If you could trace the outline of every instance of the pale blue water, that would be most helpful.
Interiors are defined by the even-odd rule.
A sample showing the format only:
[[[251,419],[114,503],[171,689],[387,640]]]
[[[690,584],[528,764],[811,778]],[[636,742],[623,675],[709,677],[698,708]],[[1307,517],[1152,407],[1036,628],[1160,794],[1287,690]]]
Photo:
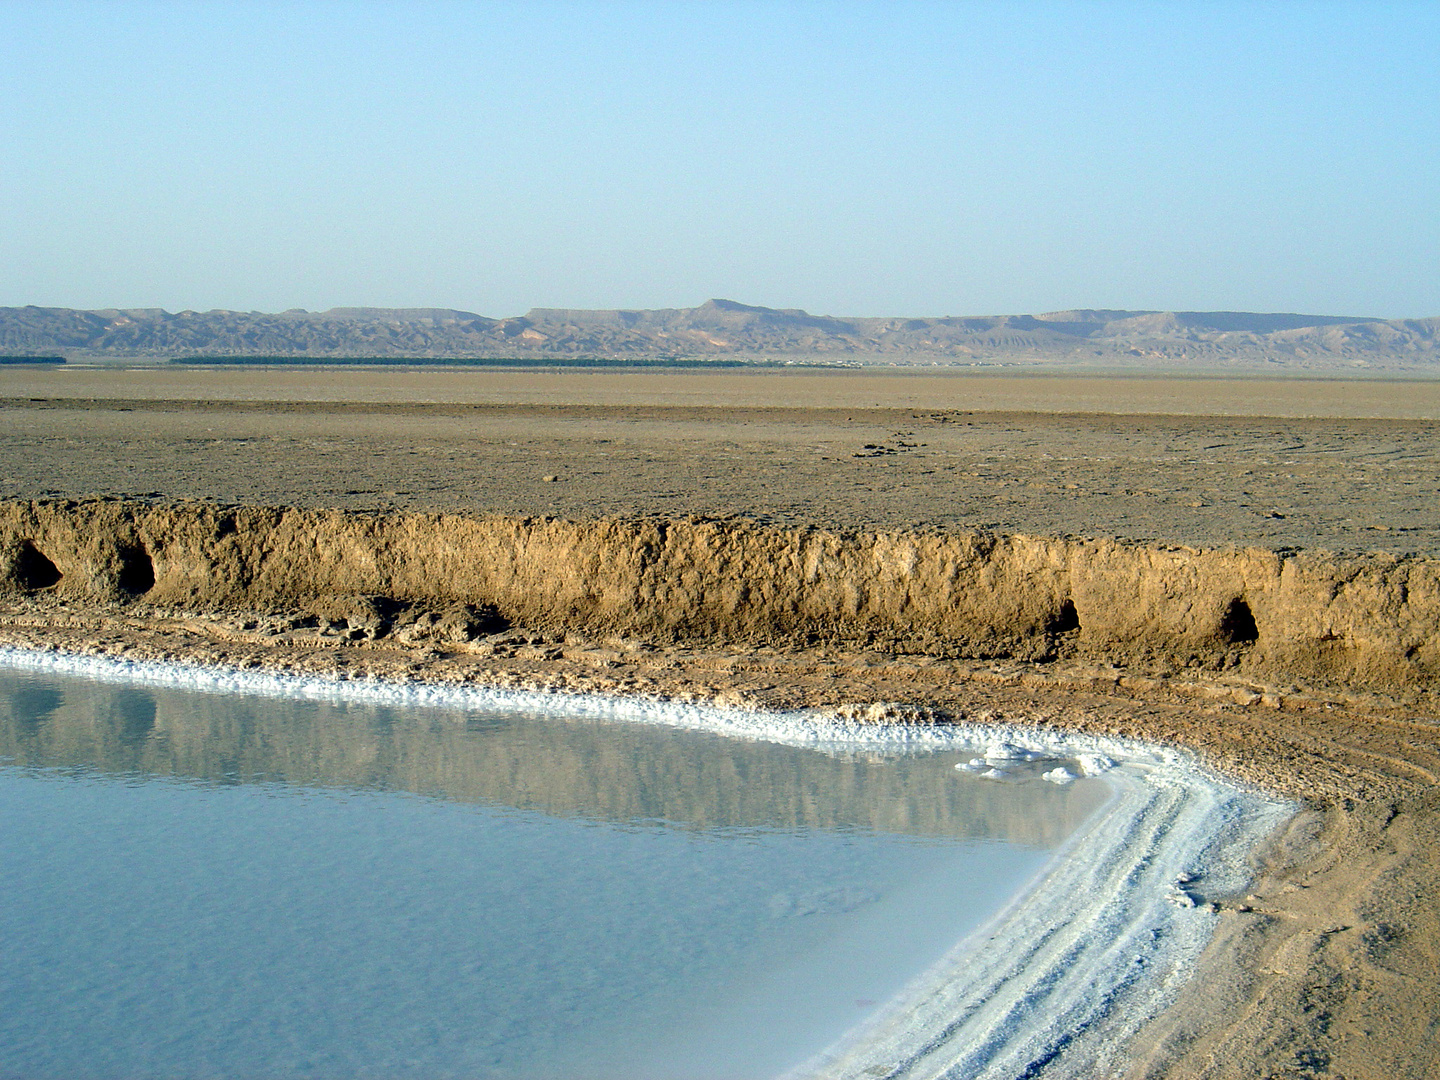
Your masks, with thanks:
[[[851,759],[652,726],[395,710],[151,689],[0,671],[0,1075],[12,1077],[757,1077],[776,1074],[826,1046],[951,947],[1035,873],[1049,849],[1104,796],[1098,786],[990,785],[954,771],[955,755]]]

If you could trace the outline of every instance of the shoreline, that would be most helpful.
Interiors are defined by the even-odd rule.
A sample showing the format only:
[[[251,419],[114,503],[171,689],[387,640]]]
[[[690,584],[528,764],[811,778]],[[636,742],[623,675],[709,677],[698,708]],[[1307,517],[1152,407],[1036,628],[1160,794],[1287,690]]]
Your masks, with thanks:
[[[1327,1054],[1341,1076],[1382,1059],[1397,1077],[1425,1077],[1440,1060],[1440,1050],[1423,1037],[1435,959],[1427,943],[1440,939],[1429,897],[1440,891],[1440,872],[1430,855],[1440,838],[1440,796],[1397,750],[1426,746],[1425,762],[1440,759],[1440,725],[1389,703],[1346,703],[1320,696],[1275,708],[1216,684],[1178,695],[1153,678],[1124,687],[1116,677],[1046,664],[1003,665],[860,653],[843,663],[816,650],[674,648],[557,640],[513,629],[500,636],[527,643],[479,656],[472,646],[342,639],[318,629],[264,642],[234,633],[234,616],[104,605],[74,608],[23,601],[0,610],[0,641],[9,646],[129,660],[188,661],[285,676],[344,676],[352,686],[376,676],[417,684],[642,695],[686,705],[738,706],[748,711],[816,706],[858,723],[902,722],[912,731],[922,724],[1026,722],[1032,731],[1140,739],[1189,749],[1206,767],[1305,806],[1256,853],[1249,892],[1233,898],[1193,977],[1166,1008],[1128,1041],[1128,1058],[1111,1063],[1107,1076],[1243,1077]],[[1364,993],[1335,992],[1337,973],[1361,971]],[[1407,1013],[1388,1003],[1403,992],[1421,1004]],[[1323,1017],[1305,1004],[1329,993]]]
[[[0,664],[12,670],[171,687],[208,693],[286,696],[458,709],[522,710],[608,722],[654,723],[830,752],[863,749],[891,752],[983,752],[1003,769],[1005,755],[1023,752],[1032,762],[1067,763],[1085,775],[1107,776],[1113,795],[1047,862],[1043,870],[993,918],[918,976],[874,1018],[785,1077],[864,1078],[883,1068],[896,1077],[938,1076],[957,1066],[976,1077],[1008,1077],[1065,1053],[1045,1075],[1077,1078],[1115,1064],[1118,1048],[1171,999],[1213,934],[1214,919],[1235,909],[1222,901],[1248,884],[1247,856],[1299,807],[1235,787],[1183,752],[1118,738],[1041,730],[1021,723],[995,724],[875,721],[819,710],[757,711],[725,706],[538,690],[510,690],[430,682],[297,675],[167,660],[128,660],[49,649],[0,648]]]

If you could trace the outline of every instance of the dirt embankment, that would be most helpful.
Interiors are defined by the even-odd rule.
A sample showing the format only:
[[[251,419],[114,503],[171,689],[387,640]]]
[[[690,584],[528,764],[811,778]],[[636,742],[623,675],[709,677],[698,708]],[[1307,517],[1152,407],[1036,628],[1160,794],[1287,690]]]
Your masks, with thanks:
[[[1220,928],[1181,998],[1132,1045],[1130,1077],[1430,1078],[1440,1067],[1439,867],[1432,856],[1440,833],[1440,563],[1425,558],[1255,549],[1228,550],[941,531],[848,532],[711,520],[597,520],[331,511],[103,501],[0,502],[0,644],[360,677],[411,678],[741,702],[764,707],[831,706],[885,718],[1006,720],[1184,744],[1226,772],[1311,804],[1257,861],[1257,875],[1246,897],[1218,897]]]
[[[879,648],[897,654],[1034,661],[1075,658],[1168,676],[1185,669],[1229,673],[1271,688],[1299,684],[1400,695],[1425,694],[1440,678],[1440,561],[1384,554],[1348,556],[1255,549],[1220,550],[973,533],[843,533],[708,520],[571,521],[528,518],[366,513],[99,501],[0,503],[0,588],[85,604],[143,600],[146,606],[197,611],[308,611],[350,621],[367,637],[383,636],[405,608],[468,605],[486,618],[558,633],[647,639],[666,644],[738,643]]]

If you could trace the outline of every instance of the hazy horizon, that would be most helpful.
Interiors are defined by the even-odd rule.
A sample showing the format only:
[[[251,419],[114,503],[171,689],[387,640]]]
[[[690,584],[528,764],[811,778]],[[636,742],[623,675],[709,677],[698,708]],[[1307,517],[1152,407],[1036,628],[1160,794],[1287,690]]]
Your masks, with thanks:
[[[873,315],[859,315],[838,311],[816,311],[740,301],[727,297],[713,297],[703,301],[658,308],[624,305],[607,308],[583,308],[550,304],[531,304],[520,310],[504,311],[482,311],[431,304],[406,305],[339,304],[326,308],[305,308],[296,306],[268,310],[221,306],[211,308],[103,305],[92,308],[75,308],[68,305],[18,304],[0,305],[11,309],[28,307],[82,311],[161,311],[171,315],[190,313],[207,314],[220,312],[249,315],[275,315],[294,314],[323,315],[341,312],[453,312],[502,321],[538,312],[628,312],[691,311],[716,301],[737,304],[744,308],[762,311],[793,312],[823,318],[877,319],[896,318],[935,320],[965,318],[1045,317],[1051,315],[1081,312],[1099,312],[1119,316],[1136,316],[1156,314],[1223,315],[1244,315],[1309,318],[1350,322],[1427,320],[1438,316],[1427,314],[1413,314],[1387,317],[1355,312],[1283,311],[1257,311],[1234,309],[1089,308],[1073,305],[1042,311],[1015,311],[889,312]]]
[[[1042,312],[1076,308],[1341,314],[1393,320],[1440,314],[1440,109],[1440,73],[1425,49],[1440,37],[1440,6],[1420,3],[896,3],[362,3],[181,5],[130,1],[0,7],[0,81],[8,108],[0,151],[0,306],[265,311],[346,307],[441,307],[504,316],[539,306],[580,309],[678,309],[715,297],[852,317]]]

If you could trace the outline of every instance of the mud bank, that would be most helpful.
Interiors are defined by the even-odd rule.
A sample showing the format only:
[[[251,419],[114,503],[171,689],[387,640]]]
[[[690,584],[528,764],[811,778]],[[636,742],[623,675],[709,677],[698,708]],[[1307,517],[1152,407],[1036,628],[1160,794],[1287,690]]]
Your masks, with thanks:
[[[1343,556],[1310,551],[1224,550],[982,533],[858,533],[770,527],[734,520],[597,520],[327,511],[103,500],[0,503],[0,588],[15,596],[45,596],[70,604],[131,604],[198,612],[306,612],[358,639],[420,629],[466,641],[514,623],[554,634],[641,639],[667,645],[752,645],[873,648],[914,656],[1031,661],[1077,659],[1167,676],[1185,668],[1228,673],[1271,686],[1295,683],[1349,690],[1426,694],[1440,679],[1440,561],[1382,553]]]

